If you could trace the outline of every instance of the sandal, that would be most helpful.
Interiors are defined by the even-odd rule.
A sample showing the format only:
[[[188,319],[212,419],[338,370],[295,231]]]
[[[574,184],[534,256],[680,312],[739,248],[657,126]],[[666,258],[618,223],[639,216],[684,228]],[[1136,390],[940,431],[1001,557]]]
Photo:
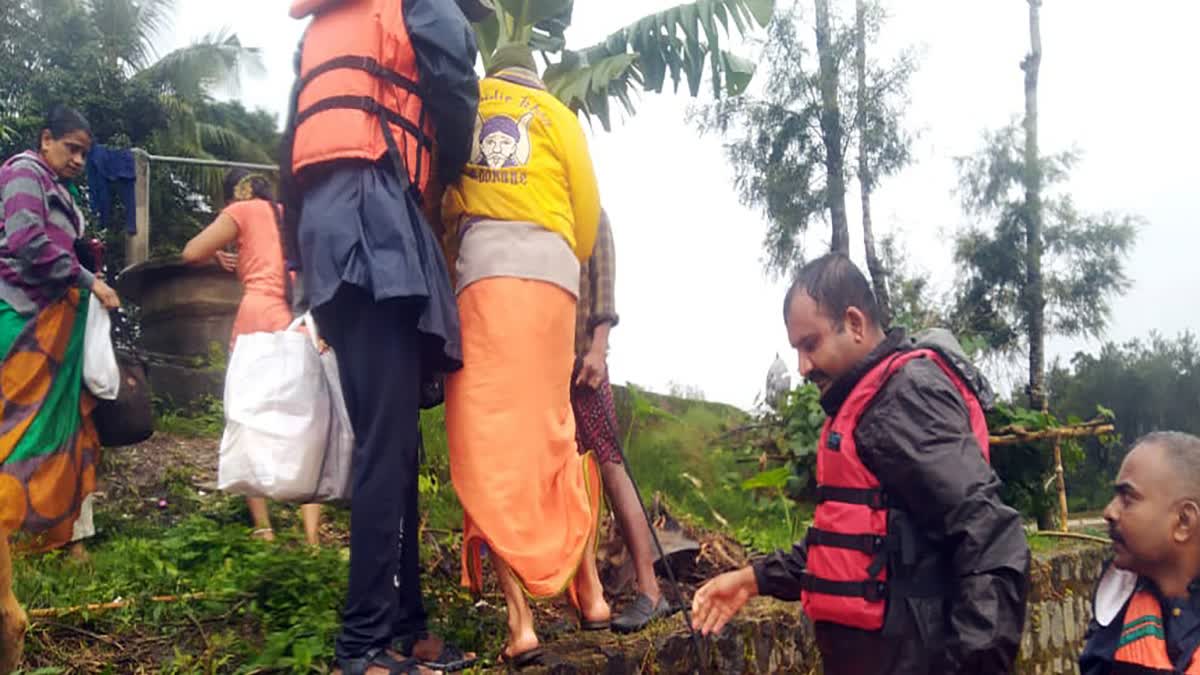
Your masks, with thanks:
[[[409,658],[403,661],[399,661],[392,657],[383,649],[375,649],[367,653],[364,657],[352,659],[337,659],[336,664],[342,675],[365,675],[371,667],[379,667],[386,668],[388,675],[409,675],[422,673],[421,666],[418,660]]]
[[[671,615],[671,607],[665,597],[661,597],[657,604],[653,603],[647,595],[639,594],[635,601],[626,607],[622,613],[612,622],[612,627],[615,632],[622,633],[633,633],[642,631],[651,621]]]
[[[498,658],[498,663],[506,665],[515,670],[519,670],[531,666],[544,665],[543,660],[546,654],[541,647],[536,647],[514,656],[508,656],[502,650]]]
[[[393,643],[393,649],[405,657],[415,659],[428,668],[445,672],[456,672],[472,666],[478,661],[478,657],[468,657],[462,649],[443,640],[441,651],[436,658],[428,660],[418,658],[413,655],[416,643],[429,637],[429,632],[422,632],[396,639]]]

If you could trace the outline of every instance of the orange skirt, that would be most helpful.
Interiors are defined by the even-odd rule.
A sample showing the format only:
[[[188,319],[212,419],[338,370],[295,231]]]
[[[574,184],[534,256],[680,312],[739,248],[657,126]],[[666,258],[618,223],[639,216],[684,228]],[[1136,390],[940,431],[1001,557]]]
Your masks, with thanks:
[[[463,584],[478,592],[482,589],[481,546],[507,563],[531,597],[549,597],[562,593],[576,573],[598,521],[600,486],[594,459],[578,454],[570,396],[570,380],[574,359],[575,298],[560,288],[547,282],[501,277],[475,281],[458,296],[465,366],[446,380],[446,421],[452,482],[464,510]]]

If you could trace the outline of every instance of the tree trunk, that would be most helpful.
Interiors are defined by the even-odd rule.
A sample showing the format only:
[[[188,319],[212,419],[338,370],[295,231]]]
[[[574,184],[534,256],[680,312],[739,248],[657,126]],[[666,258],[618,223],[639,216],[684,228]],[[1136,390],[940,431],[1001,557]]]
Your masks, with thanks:
[[[846,213],[843,145],[843,133],[838,102],[839,60],[831,40],[829,0],[815,0],[816,16],[816,36],[820,68],[820,85],[822,104],[821,125],[827,174],[827,205],[830,211],[832,230],[831,251],[849,256],[848,223]]]
[[[1042,54],[1039,17],[1041,0],[1028,0],[1031,50],[1023,62],[1025,97],[1025,134],[1024,167],[1026,237],[1026,281],[1025,294],[1029,347],[1029,398],[1031,410],[1043,410],[1046,404],[1044,382],[1045,303],[1041,263],[1043,247],[1043,229],[1041,196],[1042,170],[1038,146],[1037,103],[1038,76]]]
[[[887,282],[887,273],[876,251],[870,202],[874,179],[869,165],[866,114],[867,103],[866,68],[866,41],[865,0],[856,0],[856,49],[855,62],[857,74],[857,93],[856,122],[859,152],[858,162],[862,215],[862,225],[867,265],[872,281],[883,324],[888,325],[892,317]]]

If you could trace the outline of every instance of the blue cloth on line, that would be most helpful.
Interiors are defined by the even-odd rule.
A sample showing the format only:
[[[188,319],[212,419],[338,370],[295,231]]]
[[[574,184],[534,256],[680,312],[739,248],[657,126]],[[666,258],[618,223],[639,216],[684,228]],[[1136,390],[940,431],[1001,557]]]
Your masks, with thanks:
[[[117,193],[125,207],[126,232],[131,235],[136,233],[135,185],[136,175],[134,156],[132,150],[110,148],[96,143],[87,155],[86,168],[89,195],[92,207],[100,219],[103,226],[108,228],[111,224],[112,199],[110,183],[115,183]]]

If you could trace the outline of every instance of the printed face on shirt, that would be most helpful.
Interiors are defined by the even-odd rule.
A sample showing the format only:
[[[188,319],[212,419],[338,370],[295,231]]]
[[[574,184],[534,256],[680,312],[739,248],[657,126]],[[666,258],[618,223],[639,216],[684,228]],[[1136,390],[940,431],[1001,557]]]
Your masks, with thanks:
[[[786,321],[789,341],[797,351],[799,372],[824,394],[836,380],[850,371],[871,352],[866,339],[866,320],[861,311],[853,307],[848,308],[845,315],[836,320],[830,317],[811,296],[802,291],[797,291],[792,298]]]
[[[517,139],[503,132],[496,132],[484,138],[481,143],[482,151],[489,167],[495,169],[514,165],[513,157],[517,146]]]
[[[1134,447],[1123,461],[1114,486],[1115,495],[1103,512],[1113,544],[1114,565],[1152,578],[1158,572],[1168,568],[1177,558],[1182,547],[1193,547],[1197,545],[1195,538],[1197,508],[1194,495],[1190,493],[1179,471],[1163,446],[1157,443],[1147,442]]]
[[[69,179],[75,178],[82,174],[85,167],[86,155],[90,150],[92,143],[91,137],[87,132],[80,130],[71,131],[58,138],[54,138],[49,130],[44,130],[41,137],[40,152],[42,157],[50,167],[60,178]]]
[[[529,162],[532,148],[529,136],[529,127],[533,117],[533,113],[526,113],[516,120],[505,115],[496,115],[486,119],[481,116],[477,116],[472,163],[485,165],[491,169],[499,169],[525,166]]]

